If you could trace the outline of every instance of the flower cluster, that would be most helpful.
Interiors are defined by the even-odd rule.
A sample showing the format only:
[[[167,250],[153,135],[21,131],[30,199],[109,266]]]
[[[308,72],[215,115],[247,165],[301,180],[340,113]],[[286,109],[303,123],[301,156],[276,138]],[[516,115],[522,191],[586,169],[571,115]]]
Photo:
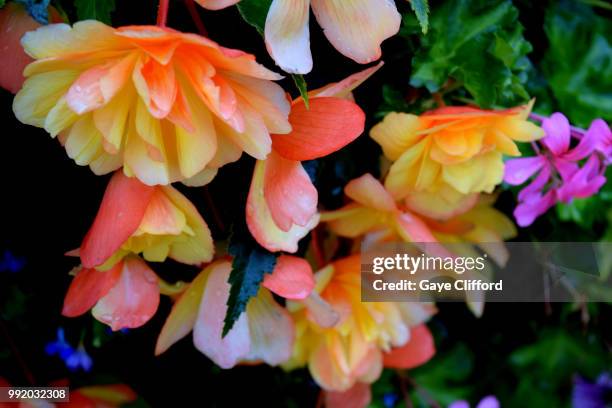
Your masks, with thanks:
[[[612,161],[612,133],[608,125],[601,119],[594,120],[587,131],[571,127],[567,118],[561,113],[556,112],[547,119],[534,115],[541,123],[546,135],[534,147],[537,156],[510,160],[506,164],[504,180],[511,185],[521,185],[533,177],[532,181],[518,193],[519,204],[513,212],[519,226],[529,226],[537,218],[558,202],[568,203],[577,198],[586,198],[596,194],[606,181],[605,172],[606,168]],[[572,138],[577,141],[572,148]]]
[[[79,259],[64,300],[62,315],[72,318],[88,312],[115,331],[143,326],[156,314],[162,294],[170,297],[174,304],[157,339],[156,356],[192,332],[194,346],[222,368],[261,363],[293,369],[305,366],[325,393],[327,407],[366,406],[371,397],[369,385],[379,378],[383,368],[410,369],[428,362],[436,352],[434,339],[426,324],[437,310],[431,303],[362,303],[360,251],[378,243],[400,241],[440,256],[456,256],[447,243],[462,243],[465,253],[483,252],[501,266],[509,260],[504,241],[517,235],[514,223],[495,207],[495,189],[504,181],[515,186],[534,178],[519,194],[515,216],[520,227],[528,225],[556,202],[591,196],[605,183],[604,169],[612,162],[612,134],[604,120],[595,120],[587,131],[572,128],[562,113],[540,119],[542,127],[528,121],[534,102],[507,109],[483,109],[473,106],[442,106],[420,113],[390,112],[368,134],[382,149],[380,168],[350,180],[344,186],[345,204],[333,210],[320,209],[318,189],[302,162],[320,159],[340,150],[364,133],[367,118],[351,92],[381,68],[382,63],[292,99],[276,81],[283,77],[256,62],[254,55],[222,46],[204,36],[176,31],[164,25],[113,27],[89,19],[73,24],[34,25],[22,38],[25,83],[20,72],[0,73],[0,86],[18,91],[12,107],[17,118],[58,138],[70,158],[99,175],[112,174],[94,221],[79,248],[67,253]],[[382,42],[399,31],[400,15],[390,0],[272,0],[263,31],[268,52],[285,72],[306,73],[312,69],[308,23],[310,7],[328,39],[337,50],[360,64],[380,59]],[[243,152],[255,159],[253,170],[240,175],[251,182],[238,225],[244,223],[261,251],[273,259],[273,266],[253,279],[242,313],[226,328],[236,255],[214,236],[197,208],[172,182],[198,188],[211,182],[225,165],[239,160]],[[76,349],[66,342],[62,328],[56,341],[49,344],[46,353],[60,356],[70,369],[91,370],[92,362],[81,343]],[[199,269],[192,282],[168,284],[157,275],[152,264],[170,260]],[[221,9],[238,0],[197,0],[206,9]],[[317,233],[343,244],[341,250],[321,248]],[[483,297],[469,297],[466,302],[476,315],[483,313]],[[520,145],[534,147],[536,157],[504,159],[521,155]],[[498,407],[497,399],[488,396],[478,407]],[[14,270],[15,260],[7,256],[1,268]],[[468,406],[460,400],[453,407]]]

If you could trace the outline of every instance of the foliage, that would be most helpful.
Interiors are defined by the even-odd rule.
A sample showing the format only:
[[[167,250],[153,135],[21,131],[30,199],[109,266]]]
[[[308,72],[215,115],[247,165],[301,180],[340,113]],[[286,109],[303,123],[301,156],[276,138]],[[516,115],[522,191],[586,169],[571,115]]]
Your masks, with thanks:
[[[77,12],[77,16],[79,20],[93,19],[109,24],[111,23],[111,14],[115,9],[115,0],[75,0],[75,5]]]

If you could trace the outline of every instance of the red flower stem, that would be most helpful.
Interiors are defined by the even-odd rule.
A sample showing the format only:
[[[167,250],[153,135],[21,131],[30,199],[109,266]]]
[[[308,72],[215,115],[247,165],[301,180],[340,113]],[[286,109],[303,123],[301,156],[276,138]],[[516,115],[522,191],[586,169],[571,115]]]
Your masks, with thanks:
[[[168,13],[169,5],[169,0],[160,0],[159,3],[158,9],[157,20],[156,25],[162,27],[166,27]]]
[[[29,369],[23,357],[9,333],[8,329],[6,327],[0,318],[0,330],[14,356],[21,368],[27,380],[31,385],[35,385],[36,383],[35,379],[32,373]]]
[[[317,269],[320,269],[324,267],[326,263],[324,254],[322,249],[321,244],[318,233],[316,228],[311,231],[311,240],[313,251],[314,256],[317,264]]]
[[[198,31],[200,35],[208,37],[208,33],[198,11],[195,5],[194,0],[185,0],[185,4]]]

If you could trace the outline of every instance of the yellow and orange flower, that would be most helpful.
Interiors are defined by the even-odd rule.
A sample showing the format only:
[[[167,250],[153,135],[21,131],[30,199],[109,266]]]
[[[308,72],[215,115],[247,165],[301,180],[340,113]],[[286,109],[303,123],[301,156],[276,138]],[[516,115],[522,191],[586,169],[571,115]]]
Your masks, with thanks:
[[[339,318],[333,326],[322,326],[317,315],[317,309],[310,307],[307,303],[289,302],[287,306],[296,324],[296,341],[291,360],[283,365],[287,370],[307,365],[313,377],[322,388],[328,391],[346,391],[362,383],[371,383],[378,378],[384,366],[399,368],[411,368],[427,362],[436,353],[431,335],[423,323],[436,311],[433,306],[425,303],[361,302],[361,257],[357,254],[334,262],[315,274],[315,292],[338,313]]]
[[[515,142],[530,142],[543,136],[543,130],[526,120],[532,104],[511,109],[496,111],[479,109],[471,107],[446,107],[427,112],[419,116],[403,113],[389,113],[383,121],[372,128],[370,136],[382,146],[384,155],[393,162],[384,184],[395,199],[408,197],[408,205],[418,209],[430,209],[432,216],[447,217],[457,207],[464,207],[474,203],[474,193],[491,192],[502,181],[504,170],[502,155],[519,156],[520,154]],[[438,195],[441,191],[444,198],[440,203]]]
[[[24,123],[44,128],[54,137],[58,135],[69,156],[81,165],[89,165],[96,174],[104,174],[123,166],[126,175],[135,176],[147,185],[166,184],[179,180],[201,185],[211,180],[220,166],[238,159],[243,151],[258,159],[264,159],[271,150],[270,133],[284,134],[292,130],[288,120],[290,105],[282,88],[271,81],[282,77],[257,63],[252,55],[236,50],[225,48],[206,38],[155,26],[128,26],[115,29],[96,21],[81,21],[71,27],[65,24],[48,25],[26,34],[22,41],[25,50],[35,61],[26,67],[24,75],[28,78],[14,100],[13,109],[18,119]]]
[[[249,300],[245,311],[236,321],[232,329],[222,338],[222,332],[230,288],[228,278],[231,271],[231,262],[227,260],[216,261],[204,269],[194,280],[177,300],[159,336],[156,347],[156,354],[160,354],[167,350],[170,346],[193,330],[193,340],[196,348],[206,355],[222,368],[230,368],[241,362],[258,362],[263,361],[271,365],[277,365],[287,360],[291,355],[295,334],[293,322],[286,309],[275,301],[272,293],[291,299],[303,299],[309,296],[315,284],[311,267],[305,260],[292,256],[284,255],[279,258],[272,274],[266,275],[257,295]]]
[[[137,254],[142,253],[144,258],[149,261],[160,262],[169,257],[179,262],[196,265],[209,261],[213,258],[214,248],[210,231],[207,225],[191,202],[179,192],[171,186],[146,186],[136,179],[127,177],[121,172],[116,172],[109,182],[98,213],[79,250],[82,263],[85,268],[109,269],[129,253]]]

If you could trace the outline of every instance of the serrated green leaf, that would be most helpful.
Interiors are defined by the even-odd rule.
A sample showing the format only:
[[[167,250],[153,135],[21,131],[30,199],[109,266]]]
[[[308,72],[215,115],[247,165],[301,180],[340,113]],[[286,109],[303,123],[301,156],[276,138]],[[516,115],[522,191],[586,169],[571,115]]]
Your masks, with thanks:
[[[307,109],[309,108],[309,99],[307,87],[307,84],[305,80],[301,74],[291,74],[292,78],[304,102]]]
[[[230,240],[229,251],[233,258],[232,267],[228,282],[231,285],[229,297],[227,303],[228,308],[224,321],[224,325],[222,334],[223,338],[232,328],[235,322],[245,310],[250,298],[257,295],[262,281],[266,273],[271,273],[275,266],[277,255],[262,248],[251,236],[241,228],[234,231]]]
[[[419,37],[420,47],[412,62],[411,85],[415,87],[425,86],[430,92],[437,92],[451,78],[459,81],[472,96],[478,105],[485,107],[496,105],[511,105],[528,100],[528,95],[524,87],[532,65],[525,55],[533,49],[523,36],[523,28],[518,20],[518,12],[511,2],[498,0],[479,1],[473,0],[459,0],[443,3],[431,12],[429,35]],[[410,30],[404,30],[402,35],[411,35]]]
[[[243,19],[248,23],[257,29],[257,31],[263,36],[266,19],[272,0],[242,0],[237,5],[239,11]]]
[[[571,122],[579,126],[587,127],[594,118],[600,117],[609,122],[612,121],[612,99],[609,91],[612,87],[612,25],[606,19],[595,14],[587,5],[571,1],[563,1],[548,9],[545,20],[545,30],[550,45],[544,57],[542,68],[561,110],[570,118]]]
[[[16,0],[16,2],[24,5],[29,15],[35,20],[39,23],[45,25],[49,23],[48,16],[48,9],[50,0],[39,0],[41,1],[33,0]]]
[[[416,16],[420,26],[423,34],[427,34],[429,26],[429,7],[428,0],[410,0],[411,6]]]
[[[115,9],[115,0],[75,0],[75,5],[78,19],[81,20],[94,19],[110,25],[111,23],[111,14]]]

